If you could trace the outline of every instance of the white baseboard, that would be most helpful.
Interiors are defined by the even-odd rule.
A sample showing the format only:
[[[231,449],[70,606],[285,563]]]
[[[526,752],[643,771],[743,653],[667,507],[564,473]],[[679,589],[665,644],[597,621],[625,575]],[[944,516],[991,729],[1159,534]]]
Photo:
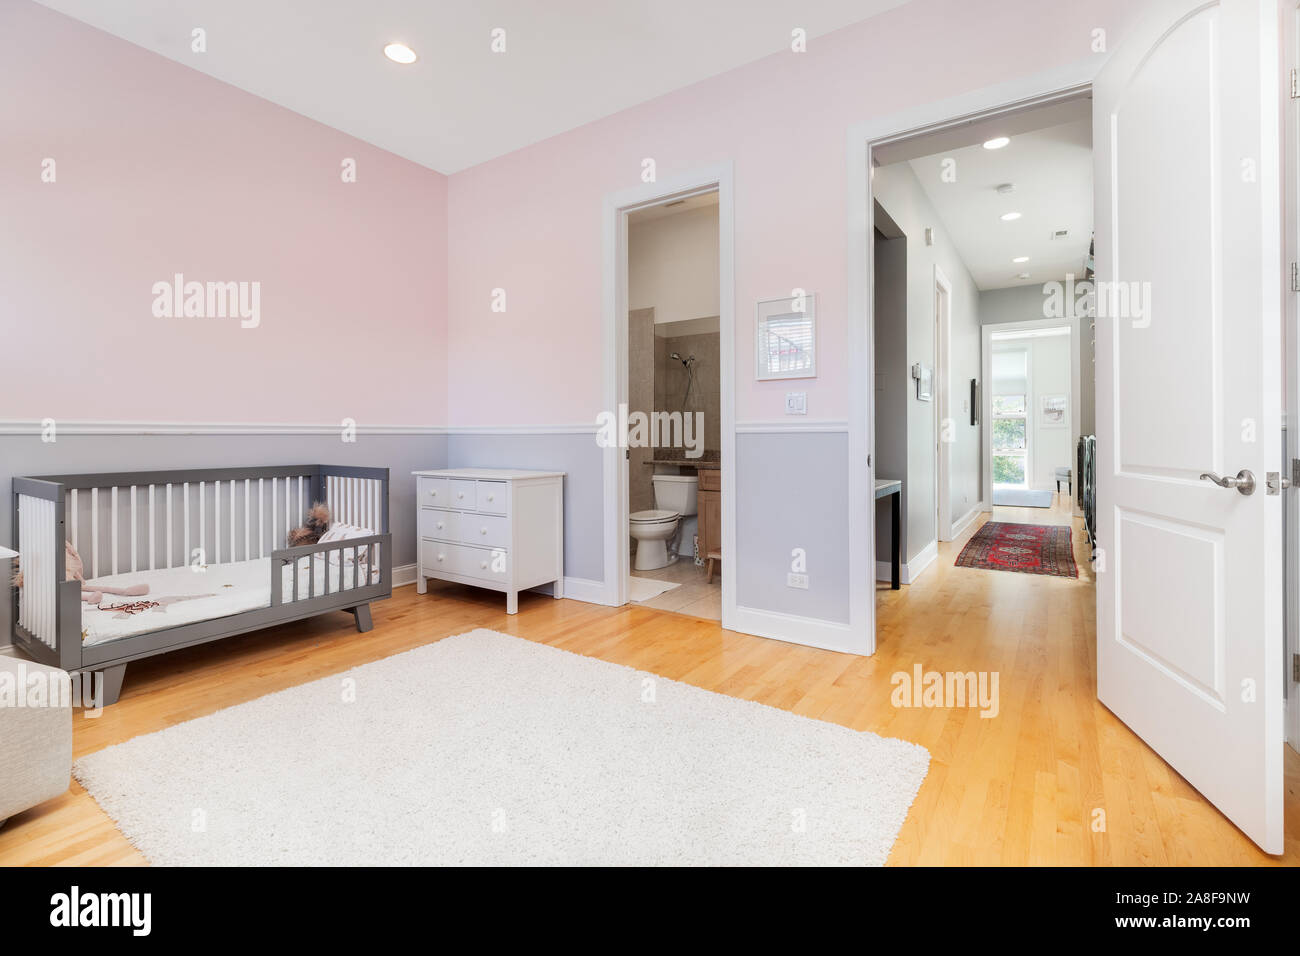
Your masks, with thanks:
[[[573,577],[564,577],[564,598],[595,604],[606,605],[604,586],[603,582]],[[414,563],[393,568],[393,588],[416,583],[418,565]],[[552,593],[552,584],[547,584],[531,589],[548,595]]]
[[[953,523],[950,540],[955,540],[967,531],[985,509],[983,501],[975,506],[964,516]]]
[[[587,579],[567,576],[564,579],[564,598],[582,602],[609,606],[606,598],[604,582]],[[553,589],[551,583],[531,589],[542,593],[551,594]]]
[[[846,624],[745,607],[736,606],[734,620],[728,622],[728,629],[745,634],[834,651],[862,656],[867,655],[865,635],[856,636],[850,626]]]
[[[937,542],[932,541],[910,562],[900,564],[900,584],[912,584],[937,558]],[[890,581],[892,577],[892,568],[889,561],[876,561],[876,580],[881,581]]]

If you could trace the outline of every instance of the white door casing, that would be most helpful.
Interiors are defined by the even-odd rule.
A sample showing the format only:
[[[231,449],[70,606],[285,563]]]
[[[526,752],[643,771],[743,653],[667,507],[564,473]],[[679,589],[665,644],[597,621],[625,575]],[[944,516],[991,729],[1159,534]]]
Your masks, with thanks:
[[[1294,493],[1285,499],[1287,511],[1287,560],[1286,593],[1288,649],[1283,670],[1288,678],[1287,737],[1291,746],[1300,752],[1300,683],[1290,663],[1300,657],[1300,509],[1300,498]],[[1290,263],[1300,262],[1300,99],[1292,99],[1286,106],[1284,126],[1285,186],[1285,204],[1284,261]],[[1293,293],[1286,296],[1285,325],[1288,347],[1285,360],[1287,371],[1283,379],[1289,382],[1287,398],[1287,461],[1300,458],[1300,318],[1298,311],[1300,296]],[[1283,25],[1288,71],[1300,70],[1300,1],[1287,0]]]
[[[1128,35],[1094,81],[1094,141],[1096,194],[1098,511],[1097,640],[1099,699],[1267,852],[1282,852],[1282,497],[1266,493],[1266,473],[1281,471],[1281,309],[1278,20],[1275,0],[1161,0]],[[1249,497],[1198,478],[1202,471],[1234,476],[1243,468],[1253,473],[1258,487]],[[1109,291],[1129,292],[1128,307]]]
[[[951,506],[951,470],[952,448],[958,424],[953,421],[951,408],[950,349],[952,284],[937,264],[933,267],[934,275],[934,376],[935,493],[936,541],[951,541],[953,537]]]

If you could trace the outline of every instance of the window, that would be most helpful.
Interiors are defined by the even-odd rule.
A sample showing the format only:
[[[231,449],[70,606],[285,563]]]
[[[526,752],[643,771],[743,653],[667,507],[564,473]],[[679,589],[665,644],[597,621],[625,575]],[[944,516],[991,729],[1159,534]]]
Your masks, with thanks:
[[[1025,394],[1009,394],[992,396],[992,407],[993,417],[991,430],[992,446],[992,477],[994,485],[1006,485],[1025,487],[1027,483],[1027,398]]]
[[[993,386],[990,400],[991,408],[990,426],[992,479],[994,486],[1028,487],[1029,400],[1028,350],[1024,348],[1009,348],[1004,346],[993,351]]]

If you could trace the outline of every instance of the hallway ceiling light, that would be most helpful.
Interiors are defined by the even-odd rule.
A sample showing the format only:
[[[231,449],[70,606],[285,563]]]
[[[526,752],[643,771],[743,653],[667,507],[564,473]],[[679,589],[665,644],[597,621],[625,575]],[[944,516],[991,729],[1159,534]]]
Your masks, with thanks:
[[[1008,145],[1010,141],[1008,137],[1003,136],[993,138],[984,142],[983,147],[989,150],[994,150],[1002,148]]]
[[[1019,256],[1013,258],[1011,262],[1018,264],[1023,263],[1029,261],[1029,256]]]
[[[1003,221],[1013,221],[1018,219],[1021,217],[1021,213],[1017,212],[1008,212],[1001,215],[1000,219]]]
[[[1030,274],[1026,272],[1021,273],[1017,274],[1017,278],[1022,280],[1030,278]]]
[[[409,64],[414,62],[417,58],[415,52],[409,47],[401,43],[390,43],[384,47],[384,54],[391,60],[400,64]]]

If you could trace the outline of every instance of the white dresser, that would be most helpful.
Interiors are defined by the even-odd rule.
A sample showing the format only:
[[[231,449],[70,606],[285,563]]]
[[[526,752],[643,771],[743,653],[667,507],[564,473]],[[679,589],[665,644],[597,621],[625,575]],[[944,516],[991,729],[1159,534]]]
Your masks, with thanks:
[[[563,597],[563,473],[493,469],[450,469],[413,472],[417,480],[418,563],[417,592],[426,593],[428,577],[506,592],[508,614],[517,613],[517,592],[553,581],[555,598]]]

